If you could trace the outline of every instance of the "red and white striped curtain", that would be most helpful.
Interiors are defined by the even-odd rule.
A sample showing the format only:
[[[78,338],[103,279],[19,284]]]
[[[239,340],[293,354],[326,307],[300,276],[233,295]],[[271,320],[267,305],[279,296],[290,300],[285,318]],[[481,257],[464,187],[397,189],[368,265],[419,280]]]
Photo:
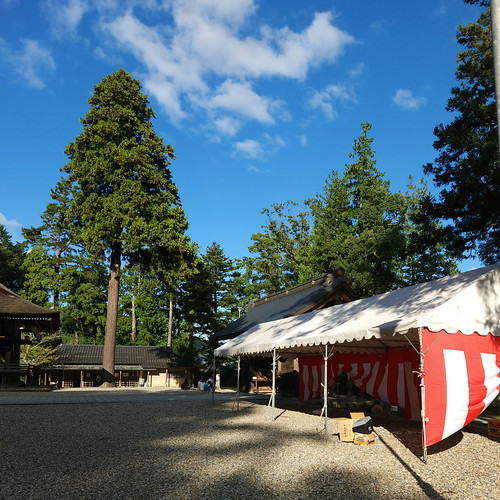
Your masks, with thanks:
[[[417,373],[419,360],[418,354],[413,348],[406,348],[387,352],[381,355],[367,354],[333,354],[328,361],[328,385],[337,379],[343,370],[350,380],[364,392],[380,400],[405,409],[405,416],[410,419],[418,419],[420,414],[420,400],[419,381]],[[299,356],[300,387],[300,397],[302,401],[319,396],[322,392],[322,388],[324,368],[324,356]]]
[[[500,337],[486,335],[439,332],[434,332],[424,329],[422,333],[423,371],[425,386],[426,430],[426,447],[434,444],[457,432],[476,418],[498,396],[500,389]],[[405,409],[406,419],[418,419],[420,415],[420,403],[419,354],[411,348],[389,351],[383,355],[361,354],[333,354],[328,361],[328,385],[344,371],[357,387],[376,398]],[[322,395],[324,356],[299,356],[300,392],[301,401]]]
[[[434,332],[424,329],[422,336],[422,351],[424,355],[424,362],[426,401],[426,445],[429,446],[442,440],[461,429],[479,416],[484,409],[498,396],[500,388],[500,337],[495,337],[490,334],[482,336],[477,334],[465,335],[460,332],[452,334],[444,332]]]

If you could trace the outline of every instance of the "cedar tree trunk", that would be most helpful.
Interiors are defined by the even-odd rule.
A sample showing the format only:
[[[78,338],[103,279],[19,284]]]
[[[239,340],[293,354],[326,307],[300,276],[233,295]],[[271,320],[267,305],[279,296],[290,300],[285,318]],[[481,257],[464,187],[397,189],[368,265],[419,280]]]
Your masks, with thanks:
[[[102,369],[102,387],[114,387],[114,375],[115,355],[116,333],[118,309],[119,289],[119,284],[121,260],[121,251],[122,247],[121,242],[113,243],[110,260],[110,272],[108,288],[108,297],[105,338]]]

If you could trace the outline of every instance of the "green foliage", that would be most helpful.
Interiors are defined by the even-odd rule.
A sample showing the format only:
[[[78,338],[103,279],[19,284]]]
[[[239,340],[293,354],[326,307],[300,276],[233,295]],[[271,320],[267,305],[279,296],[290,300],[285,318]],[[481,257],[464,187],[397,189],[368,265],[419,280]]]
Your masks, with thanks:
[[[21,266],[24,259],[24,248],[22,244],[18,243],[12,243],[11,238],[4,226],[0,224],[0,283],[15,292],[19,292],[23,284],[24,274]]]
[[[181,281],[188,273],[197,251],[185,234],[188,226],[169,167],[175,156],[171,145],[165,146],[162,139],[154,131],[151,121],[155,116],[138,82],[122,69],[105,78],[96,86],[89,100],[90,110],[82,120],[83,132],[64,149],[70,161],[63,167],[70,195],[67,218],[77,228],[76,241],[97,261],[107,259],[110,271],[106,325],[105,352],[112,352],[116,341],[120,269],[122,260],[131,266],[136,265],[142,270],[152,269],[170,288]],[[152,340],[151,333],[145,334],[141,330],[135,341],[148,343]]]
[[[253,242],[248,251],[254,256],[243,258],[241,264],[245,269],[243,280],[245,284],[245,299],[249,301],[275,292],[281,289],[290,287],[313,276],[308,265],[308,257],[311,243],[309,214],[305,211],[297,212],[298,203],[288,201],[284,203],[273,204],[270,209],[265,208],[262,212],[268,221],[262,227],[265,231],[252,234],[251,238]]]
[[[34,365],[34,366],[43,367],[49,366],[53,364],[57,361],[57,345],[60,341],[61,337],[58,335],[48,335],[42,338],[37,338],[34,334],[30,333],[29,336],[30,343],[22,346],[20,352],[20,360],[21,364]]]
[[[457,40],[464,49],[458,55],[458,64],[456,75],[458,85],[452,88],[446,109],[453,114],[453,120],[447,125],[439,124],[434,131],[436,138],[434,148],[440,153],[435,161],[424,166],[424,172],[433,176],[434,182],[441,190],[437,199],[427,195],[423,209],[435,220],[443,222],[432,237],[442,240],[450,252],[457,258],[477,255],[484,263],[494,263],[500,259],[500,174],[492,46],[490,28],[490,15],[488,11],[481,14],[477,22],[457,29]]]
[[[182,288],[183,293],[182,300],[183,318],[192,325],[193,333],[199,336],[205,337],[217,331],[223,327],[232,319],[236,318],[241,292],[238,279],[239,277],[238,268],[234,261],[226,256],[221,246],[214,241],[201,256],[196,268],[197,272],[186,281]]]
[[[50,258],[46,249],[39,245],[30,248],[22,265],[22,268],[25,273],[24,289],[22,293],[23,297],[32,302],[45,307],[50,307],[50,294],[57,282],[55,274],[50,262]]]
[[[454,274],[458,272],[456,261],[447,251],[443,243],[428,236],[439,231],[440,227],[438,222],[429,218],[421,202],[430,194],[423,179],[417,186],[411,177],[408,186],[408,190],[405,195],[407,205],[404,229],[406,240],[406,258],[400,262],[401,266],[399,271],[402,283],[406,285],[412,285]]]
[[[139,266],[128,266],[123,270],[121,282],[121,300],[120,315],[121,321],[118,326],[117,338],[120,344],[157,345],[167,345],[169,305],[169,299],[171,292],[168,286],[151,272],[141,271]]]
[[[101,256],[108,254],[115,243],[121,243],[123,256],[133,262],[149,264],[154,256],[160,259],[166,270],[174,273],[173,280],[178,279],[178,270],[184,266],[183,253],[193,252],[184,233],[187,228],[187,223],[169,167],[171,160],[175,158],[172,146],[163,144],[162,138],[155,134],[151,121],[154,115],[147,98],[141,91],[140,83],[123,70],[119,70],[95,86],[94,93],[89,100],[91,108],[82,122],[84,131],[73,142],[69,143],[65,151],[71,161],[62,169],[68,174],[72,195],[69,216],[81,226],[80,239],[91,254]]]
[[[30,249],[23,266],[26,275],[24,295],[27,299],[41,305],[48,305],[51,299],[53,308],[59,308],[60,297],[64,290],[62,282],[62,274],[67,264],[77,260],[83,249],[74,245],[78,229],[67,216],[67,212],[69,204],[69,188],[65,181],[61,180],[51,192],[51,197],[53,201],[48,204],[42,216],[42,225],[36,228],[32,227],[23,229],[26,244]]]
[[[404,256],[405,246],[405,238],[401,226],[405,211],[405,199],[400,193],[391,193],[390,184],[377,169],[372,146],[373,138],[367,137],[371,127],[371,123],[362,123],[362,136],[355,140],[353,150],[348,156],[353,159],[353,163],[346,165],[343,176],[335,172],[329,175],[322,194],[318,194],[316,198],[308,201],[314,218],[313,243],[311,254],[312,265],[317,274],[326,273],[337,267],[344,267],[353,279],[354,284],[361,296],[368,296],[395,288],[401,284],[396,272],[397,264]]]
[[[66,333],[73,335],[73,343],[103,343],[106,313],[106,291],[107,277],[104,263],[84,255],[79,255],[72,264],[67,264],[61,272],[60,280],[61,284],[61,304],[62,308],[61,319],[62,330]]]
[[[426,281],[456,272],[456,264],[452,258],[447,257],[442,244],[428,237],[428,231],[435,230],[438,224],[425,216],[420,199],[428,193],[424,183],[415,186],[411,178],[408,193],[391,193],[389,182],[376,167],[375,152],[372,147],[373,138],[369,137],[371,123],[362,123],[362,135],[355,140],[353,150],[349,156],[353,161],[346,165],[343,174],[333,171],[328,175],[323,191],[305,202],[308,210],[295,213],[298,204],[291,202],[276,204],[262,212],[268,218],[262,232],[252,235],[253,244],[248,249],[253,255],[242,260],[246,270],[242,278],[247,299],[257,298],[294,285],[318,275],[328,273],[337,267],[343,267],[353,279],[353,285],[360,295],[366,297],[402,286]]]

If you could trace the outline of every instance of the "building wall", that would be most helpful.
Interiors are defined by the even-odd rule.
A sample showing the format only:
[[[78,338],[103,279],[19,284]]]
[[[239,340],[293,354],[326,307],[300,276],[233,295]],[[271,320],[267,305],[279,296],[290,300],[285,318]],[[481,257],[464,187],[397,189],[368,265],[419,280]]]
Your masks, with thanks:
[[[192,386],[194,382],[193,377],[193,368],[174,368],[159,370],[115,371],[115,386],[120,387],[137,387],[144,386],[149,387],[180,388],[186,377]],[[60,387],[98,387],[101,382],[101,375],[100,371],[90,370],[50,370],[50,382],[54,383]]]
[[[148,376],[147,387],[153,387],[180,388],[185,379],[187,378],[191,386],[194,384],[193,375],[193,370],[190,366],[186,368],[170,368],[165,371],[155,370],[150,370]]]

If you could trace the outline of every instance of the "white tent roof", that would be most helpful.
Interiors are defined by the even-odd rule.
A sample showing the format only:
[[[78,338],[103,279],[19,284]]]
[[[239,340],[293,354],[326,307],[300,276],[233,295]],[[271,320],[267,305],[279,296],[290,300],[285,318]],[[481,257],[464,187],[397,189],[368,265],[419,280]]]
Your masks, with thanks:
[[[406,343],[403,333],[413,340],[417,339],[418,328],[426,327],[433,331],[445,330],[450,333],[460,331],[465,334],[479,333],[500,336],[500,262],[494,265],[375,296],[284,319],[259,324],[215,350],[217,356],[270,353],[273,349],[303,352],[319,352],[314,346],[330,344],[342,350],[373,352]]]

